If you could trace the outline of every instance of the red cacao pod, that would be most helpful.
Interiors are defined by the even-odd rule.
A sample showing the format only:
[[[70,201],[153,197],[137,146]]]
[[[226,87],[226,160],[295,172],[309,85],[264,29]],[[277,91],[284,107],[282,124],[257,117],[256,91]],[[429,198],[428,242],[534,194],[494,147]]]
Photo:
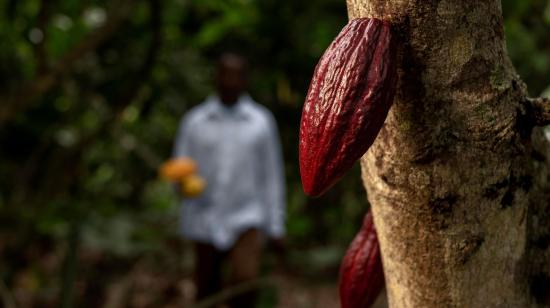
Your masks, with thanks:
[[[342,262],[340,270],[340,280],[339,285],[341,308],[366,308],[372,305],[380,293],[384,286],[384,276],[379,246],[377,238],[376,231],[374,227],[372,214],[370,212],[365,215],[362,227],[352,242]]]
[[[397,78],[396,63],[396,41],[389,22],[370,18],[353,19],[346,25],[324,53],[316,67],[303,108],[300,130],[299,153],[300,169],[304,191],[313,196],[321,194],[341,178],[368,149],[376,137],[384,122],[393,100]]]

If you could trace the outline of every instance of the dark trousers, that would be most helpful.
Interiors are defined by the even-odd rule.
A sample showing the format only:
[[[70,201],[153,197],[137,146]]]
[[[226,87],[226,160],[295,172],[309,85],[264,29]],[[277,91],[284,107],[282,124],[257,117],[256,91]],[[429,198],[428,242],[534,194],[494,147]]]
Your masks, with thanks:
[[[235,245],[227,252],[217,250],[213,245],[202,243],[195,243],[196,271],[195,281],[197,289],[197,301],[219,292],[222,286],[222,269],[224,261],[228,261],[230,269],[229,287],[255,279],[258,275],[262,248],[259,230],[254,229],[250,229],[241,234]],[[236,308],[251,308],[255,307],[256,297],[256,291],[250,291],[238,295],[232,298],[228,303],[229,307]]]

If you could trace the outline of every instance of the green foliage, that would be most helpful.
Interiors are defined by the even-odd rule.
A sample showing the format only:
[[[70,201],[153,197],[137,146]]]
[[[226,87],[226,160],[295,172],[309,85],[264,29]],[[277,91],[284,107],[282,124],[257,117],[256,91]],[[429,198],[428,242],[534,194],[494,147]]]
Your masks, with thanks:
[[[505,15],[505,29],[507,40],[507,46],[509,54],[519,74],[527,84],[531,95],[538,96],[550,83],[548,76],[550,71],[550,41],[548,38],[548,32],[550,28],[550,1],[546,0],[514,1],[512,0],[502,0],[503,11]]]
[[[14,235],[3,245],[14,254],[36,244],[36,239],[47,238],[61,248],[76,220],[82,233],[82,247],[122,258],[132,258],[161,251],[165,240],[176,235],[177,227],[178,201],[170,186],[158,180],[156,169],[161,161],[169,157],[179,117],[213,91],[211,76],[217,54],[224,50],[236,50],[248,56],[252,67],[250,91],[255,98],[273,111],[278,121],[285,156],[288,199],[288,241],[297,259],[312,254],[300,265],[335,263],[357,230],[368,205],[361,183],[358,166],[324,197],[316,199],[306,198],[301,189],[297,159],[297,136],[302,104],[315,63],[332,39],[346,22],[345,0],[294,1],[252,0],[99,1],[70,1],[8,0],[0,2],[0,99],[3,105],[17,105],[19,110],[0,124],[0,234]],[[514,1],[502,0],[509,54],[533,96],[537,95],[550,85],[550,0]],[[108,32],[102,26],[127,11],[127,15],[103,40],[77,55],[77,59],[71,63],[65,57],[96,34]],[[37,90],[27,86],[58,66],[62,68],[51,87],[26,101],[20,96]],[[9,281],[20,266],[12,257],[1,260],[0,271]],[[312,253],[299,253],[311,249]]]

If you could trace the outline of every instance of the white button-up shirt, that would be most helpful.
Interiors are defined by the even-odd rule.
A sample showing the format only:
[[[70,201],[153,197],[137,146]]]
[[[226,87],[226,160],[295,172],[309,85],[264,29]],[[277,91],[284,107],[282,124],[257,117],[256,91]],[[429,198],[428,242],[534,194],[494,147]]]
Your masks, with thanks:
[[[174,157],[189,156],[197,162],[199,174],[206,179],[207,187],[200,197],[193,199],[183,199],[181,207],[180,229],[183,236],[193,240],[209,243],[222,250],[229,249],[243,232],[250,228],[258,228],[268,236],[276,238],[284,235],[285,199],[282,158],[276,123],[271,113],[264,107],[256,103],[247,95],[242,95],[234,106],[228,107],[222,104],[217,96],[209,96],[206,101],[190,110],[181,121],[174,149]]]

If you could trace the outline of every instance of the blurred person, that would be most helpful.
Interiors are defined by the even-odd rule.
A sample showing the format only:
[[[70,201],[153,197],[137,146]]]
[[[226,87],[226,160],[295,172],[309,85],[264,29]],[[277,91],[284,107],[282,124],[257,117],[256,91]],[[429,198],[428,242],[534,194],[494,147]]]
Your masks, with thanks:
[[[219,57],[215,78],[218,94],[209,96],[205,101],[191,110],[182,118],[175,143],[174,158],[188,156],[198,163],[198,173],[207,181],[206,189],[202,195],[194,199],[186,199],[182,201],[180,231],[183,236],[194,242],[197,301],[220,291],[222,283],[222,264],[228,262],[230,269],[230,284],[234,285],[252,280],[258,276],[264,237],[271,238],[276,248],[281,248],[284,234],[285,204],[282,157],[276,123],[271,113],[264,107],[255,102],[246,92],[247,82],[247,61],[237,54],[225,53]],[[255,307],[256,293],[252,291],[233,298],[229,303],[230,307]]]

